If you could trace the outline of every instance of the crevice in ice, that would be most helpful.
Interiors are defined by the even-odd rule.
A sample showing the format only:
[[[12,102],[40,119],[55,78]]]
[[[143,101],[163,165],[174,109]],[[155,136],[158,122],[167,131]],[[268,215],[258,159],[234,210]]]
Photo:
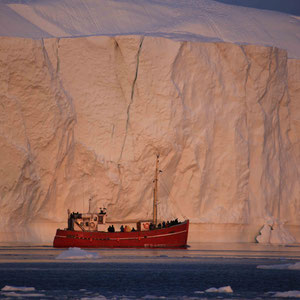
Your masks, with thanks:
[[[56,52],[57,60],[56,73],[58,74],[60,70],[60,63],[59,50],[59,46],[60,38],[57,38],[57,45]]]
[[[215,133],[216,119],[216,115],[214,110],[212,110],[210,121],[207,125],[207,129],[205,133],[206,141],[207,145],[204,156],[203,166],[201,171],[199,200],[200,204],[199,209],[199,215],[204,217],[201,217],[201,222],[210,222],[214,218],[218,218],[220,221],[221,214],[215,214],[214,212],[211,216],[211,209],[208,208],[213,206],[211,206],[211,199],[207,198],[208,191],[208,187],[210,184],[210,174],[209,170],[212,164],[213,156],[211,149],[215,148],[214,147]]]
[[[131,93],[130,102],[127,108],[127,117],[126,122],[125,133],[123,142],[120,154],[118,161],[119,162],[121,161],[127,138],[128,132],[128,128],[130,120],[130,109],[133,102],[134,96],[135,87],[138,75],[139,65],[139,60],[142,47],[144,39],[144,36],[142,36],[140,42],[137,54],[136,68],[135,72],[135,76],[132,84]]]
[[[183,52],[183,48],[186,43],[187,42],[181,42],[180,46],[177,53],[172,65],[173,65],[171,77],[171,80],[181,100],[183,108],[185,107],[184,98],[182,92],[179,87],[177,81],[176,83],[174,76],[176,75],[176,71],[175,73],[174,70],[176,67],[178,63],[179,58],[181,57]],[[186,111],[183,109],[183,113]]]
[[[251,62],[248,57],[246,53],[243,45],[240,45],[240,48],[242,52],[244,55],[245,59],[247,62],[246,75],[244,85],[245,95],[247,95],[246,91],[247,89],[247,84],[250,72],[251,64]]]
[[[116,65],[121,65],[121,61],[122,62],[126,61],[126,59],[123,54],[122,49],[119,44],[117,40],[117,39],[114,40],[115,44],[114,51],[115,49],[115,55],[117,56]],[[123,98],[126,103],[126,92],[124,90],[123,83],[122,85],[122,80],[119,75],[119,69],[115,70],[116,76],[118,80],[118,85],[119,83],[120,90],[122,94],[122,100]],[[121,56],[120,61],[118,60],[119,56]]]
[[[268,69],[268,75],[269,73],[265,86],[264,90],[262,94],[258,99],[257,102],[260,106],[263,113],[264,119],[264,123],[266,126],[266,118],[268,114],[266,112],[262,102],[265,97],[269,91],[270,85],[270,83],[273,77],[272,75],[271,69],[272,63],[273,47],[270,47],[269,51],[269,55],[268,60],[269,60]],[[266,140],[264,136],[264,144]],[[264,132],[266,132],[265,130]]]
[[[20,216],[27,216],[20,219],[14,220],[13,223],[17,225],[21,225],[27,222],[31,217],[32,206],[33,204],[32,199],[36,199],[37,193],[40,187],[40,179],[35,167],[34,155],[33,155],[30,141],[28,137],[28,131],[25,120],[21,102],[17,97],[11,95],[7,95],[8,98],[16,102],[18,107],[21,120],[24,132],[24,136],[26,143],[26,148],[20,148],[24,153],[26,157],[25,158],[18,177],[15,184],[14,183],[13,189],[18,192],[18,194],[14,201],[13,210],[15,213],[8,216],[9,219],[13,219],[15,215]]]
[[[55,95],[54,100],[55,101],[60,113],[60,119],[61,125],[56,128],[53,138],[58,137],[59,140],[57,148],[56,161],[54,162],[55,166],[54,172],[51,179],[46,196],[41,200],[36,203],[36,211],[38,211],[44,207],[44,204],[48,202],[48,196],[55,194],[57,177],[61,167],[65,159],[70,152],[74,147],[74,126],[76,122],[76,116],[75,109],[73,104],[73,100],[65,89],[57,71],[53,66],[45,46],[43,38],[41,44],[45,64],[50,77],[50,86],[54,91]],[[56,88],[60,93],[56,94]],[[59,60],[59,58],[57,55],[57,59]],[[58,56],[58,50],[57,51]]]
[[[263,122],[263,134],[262,151],[264,158],[265,156],[266,163],[265,163],[261,178],[261,185],[266,186],[270,185],[276,186],[276,194],[279,200],[280,194],[279,196],[278,192],[280,177],[280,173],[278,178],[274,172],[270,171],[270,166],[274,160],[273,156],[279,154],[275,151],[280,149],[276,149],[274,143],[276,142],[275,129],[273,124],[274,112],[274,107],[277,107],[272,103],[268,103],[268,96],[271,86],[271,84],[278,71],[278,49],[276,48],[270,47],[268,53],[268,66],[264,69],[268,70],[268,76],[264,85],[264,90],[262,94],[258,98],[257,102],[262,112]],[[266,204],[265,208],[266,212],[272,215],[275,213],[275,201],[272,201],[272,205],[270,208],[268,197],[266,199]],[[275,68],[272,72],[272,66],[274,62],[275,57]],[[279,203],[277,203],[276,215],[278,213],[278,207]],[[260,77],[256,80],[260,80],[263,78]],[[270,144],[272,144],[272,149],[270,149]],[[265,109],[269,107],[269,111]],[[263,100],[266,99],[266,102]]]
[[[50,60],[46,49],[45,48],[44,41],[42,38],[42,50],[44,55],[44,59],[46,64],[52,81],[54,81],[54,84],[58,84],[58,85],[69,105],[69,107],[65,107],[63,110],[63,106],[57,98],[60,96],[54,98],[60,111],[61,116],[65,115],[66,118],[61,135],[61,142],[58,151],[58,162],[57,167],[60,165],[67,153],[74,144],[73,133],[74,125],[76,121],[76,116],[75,109],[73,104],[73,100],[69,94],[65,89],[56,71],[54,73],[54,69]],[[69,108],[71,113],[67,116],[65,110],[69,110],[67,109]],[[60,57],[57,56],[58,62]],[[58,56],[58,49],[57,54]]]
[[[246,210],[245,215],[246,213],[245,222],[248,223],[249,221],[250,215],[251,215],[249,198],[250,198],[249,188],[250,172],[250,147],[249,136],[250,138],[248,119],[248,112],[249,112],[247,100],[247,86],[251,68],[251,61],[248,56],[245,50],[243,45],[239,46],[243,54],[247,64],[245,75],[244,86],[244,106],[245,112],[244,110],[245,134],[246,136],[239,132],[239,136],[241,140],[242,139],[246,146],[247,150],[247,166],[242,173],[240,177],[241,181],[245,181],[247,185],[246,191],[247,195],[245,197],[246,201],[244,210]],[[240,121],[243,122],[241,117]],[[240,127],[239,125],[238,128]]]

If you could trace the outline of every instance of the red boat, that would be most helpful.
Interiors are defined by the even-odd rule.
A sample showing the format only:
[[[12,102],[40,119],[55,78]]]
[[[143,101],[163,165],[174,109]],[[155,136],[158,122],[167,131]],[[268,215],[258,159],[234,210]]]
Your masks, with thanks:
[[[100,213],[91,213],[89,208],[89,213],[71,213],[68,210],[68,228],[64,229],[57,229],[53,243],[53,247],[60,248],[78,247],[83,248],[187,248],[187,241],[189,225],[189,220],[179,223],[177,219],[172,221],[158,223],[157,218],[157,186],[159,169],[158,168],[159,156],[157,156],[154,184],[153,220],[149,221],[137,221],[136,228],[122,225],[120,231],[115,232],[114,225],[108,226],[106,222],[106,209],[100,209]]]

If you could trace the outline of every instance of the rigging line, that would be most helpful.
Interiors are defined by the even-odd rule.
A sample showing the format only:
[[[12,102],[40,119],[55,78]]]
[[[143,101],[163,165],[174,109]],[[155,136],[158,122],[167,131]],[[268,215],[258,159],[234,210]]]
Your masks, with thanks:
[[[163,187],[167,192],[172,201],[180,212],[182,216],[185,220],[187,219],[185,215],[182,212],[179,206],[173,197],[171,197],[171,193],[164,182],[163,182],[162,178],[159,182],[161,183]]]

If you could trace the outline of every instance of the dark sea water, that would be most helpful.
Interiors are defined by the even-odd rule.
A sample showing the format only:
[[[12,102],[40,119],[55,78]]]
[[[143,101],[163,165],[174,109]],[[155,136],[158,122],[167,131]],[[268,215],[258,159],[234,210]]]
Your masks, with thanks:
[[[74,258],[62,260],[55,259],[63,251],[47,247],[31,248],[21,248],[1,247],[0,252],[0,298],[5,299],[283,299],[275,292],[290,292],[281,296],[294,295],[300,296],[300,269],[290,270],[288,266],[297,266],[300,261],[299,248],[287,251],[267,251],[221,250],[159,250],[86,250],[86,253],[97,253],[101,257],[90,259],[83,259]],[[208,292],[210,288],[218,288],[231,286],[232,293]],[[257,265],[271,266],[272,269],[259,269]],[[274,269],[278,265],[283,265],[288,267],[282,269]]]

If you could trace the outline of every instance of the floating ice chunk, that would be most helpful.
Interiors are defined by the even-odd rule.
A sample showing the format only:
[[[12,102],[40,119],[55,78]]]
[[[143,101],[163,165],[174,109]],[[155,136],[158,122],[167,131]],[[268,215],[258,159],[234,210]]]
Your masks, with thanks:
[[[150,299],[148,300],[153,299],[166,299],[166,297],[164,296],[157,296],[151,295],[147,295],[141,298],[144,299]]]
[[[82,300],[104,300],[108,299],[104,296],[101,295],[94,297],[84,297],[80,299]]]
[[[298,263],[293,264],[292,263],[289,267],[290,270],[300,270],[300,262],[296,262]]]
[[[99,254],[95,252],[89,252],[76,247],[72,248],[67,249],[69,250],[64,251],[57,256],[56,259],[70,259],[68,260],[77,259],[96,259],[100,258]]]
[[[275,220],[271,219],[269,219],[263,226],[260,231],[258,236],[256,236],[256,240],[258,243],[271,244],[292,244],[296,242],[295,238],[294,238],[284,226],[284,223],[283,223],[276,219]]]
[[[205,291],[205,292],[210,293],[232,293],[233,291],[231,287],[229,286],[225,286],[223,287],[217,288],[213,287],[206,290]]]
[[[274,224],[272,232],[271,231],[270,242],[272,244],[292,244],[296,242],[295,238],[294,238],[284,226],[283,224]]]
[[[22,291],[24,292],[35,291],[35,288],[33,287],[19,287],[9,286],[7,285],[5,286],[0,290],[5,291]]]
[[[258,243],[262,243],[266,244],[270,242],[271,229],[272,227],[268,224],[264,224],[260,231],[258,236],[256,236],[256,240]]]
[[[204,294],[204,292],[202,291],[196,291],[193,293],[198,294]]]
[[[280,270],[284,269],[289,270],[300,270],[300,262],[298,262],[294,264],[286,264],[270,265],[258,265],[257,268],[260,269],[275,269]]]
[[[290,297],[295,298],[300,298],[300,291],[296,290],[292,290],[294,291],[280,292],[276,292],[273,296],[273,297],[288,298]]]
[[[0,294],[10,298],[11,297],[16,297],[20,298],[29,297],[46,297],[46,295],[45,294],[37,293],[23,293],[9,292],[5,292]]]

